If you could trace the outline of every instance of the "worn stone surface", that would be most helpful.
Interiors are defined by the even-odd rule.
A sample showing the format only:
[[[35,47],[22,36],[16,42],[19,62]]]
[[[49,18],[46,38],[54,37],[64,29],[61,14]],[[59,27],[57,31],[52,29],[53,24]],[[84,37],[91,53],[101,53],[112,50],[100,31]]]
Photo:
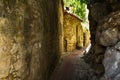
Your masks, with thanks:
[[[104,59],[106,60],[113,60],[110,62],[106,62],[106,64],[113,64],[113,66],[114,68],[114,63],[117,62],[115,56],[114,59],[110,56],[106,57],[108,58],[104,57],[105,51],[107,51],[109,47],[110,49],[109,49],[108,53],[111,53],[112,56],[113,51],[111,49],[115,50],[114,51],[114,56],[118,55],[119,51],[119,45],[117,44],[120,40],[120,27],[119,29],[120,21],[120,6],[117,5],[120,4],[120,1],[118,0],[90,0],[88,4],[88,7],[90,11],[89,16],[90,24],[91,44],[91,48],[88,54],[86,54],[85,59],[85,61],[89,63],[92,68],[96,71],[97,75],[101,76],[102,77],[101,80],[109,80],[109,79],[111,75],[114,76],[114,78],[112,77],[110,80],[118,79],[119,77],[117,71],[120,71],[118,70],[114,71],[110,71],[113,69],[110,69],[112,66],[106,66],[108,67],[103,66],[102,62]],[[108,73],[109,75],[109,77],[103,76],[104,72],[105,74]],[[105,69],[109,67],[109,69],[107,69],[107,70]],[[99,67],[100,66],[102,67]]]
[[[119,73],[120,75],[120,63],[119,65],[120,61],[119,62],[120,58],[120,51],[118,49],[120,46],[119,42],[118,44],[115,45],[115,47],[111,47],[107,48],[106,53],[105,51],[105,55],[104,62],[103,63],[105,68],[105,72],[104,76],[107,76],[104,78],[108,79],[113,80],[119,80],[120,76]]]
[[[62,48],[61,41],[62,43],[62,28],[63,20],[62,5],[61,0],[48,1],[44,0],[0,0],[0,80],[48,80],[50,75],[52,72],[59,58]]]
[[[90,43],[90,30],[88,29],[83,27],[83,46],[88,46]]]
[[[120,68],[119,65],[120,67],[119,62],[120,56],[119,58],[120,54],[119,56],[120,53],[113,48],[108,48],[105,54],[104,63],[103,62],[105,69],[105,74],[109,79],[113,79],[119,72],[120,74],[120,70],[118,69]]]
[[[119,74],[112,80],[119,80],[120,78],[120,74]]]
[[[119,42],[115,45],[115,49],[119,51],[120,51],[120,42]]]
[[[100,40],[100,44],[102,44],[104,46],[108,46],[115,45],[119,39],[118,36],[118,28],[114,28],[112,29],[110,28],[106,30],[101,33]]]
[[[117,12],[114,12],[108,15],[104,20],[100,22],[100,25],[97,30],[97,35],[96,36],[99,40],[97,41],[100,41],[100,45],[101,43],[104,47],[105,46],[115,45],[117,41],[118,42],[120,40],[119,37],[120,31],[119,33],[119,29],[120,21],[119,23],[120,18],[119,20],[120,16],[120,12],[119,11],[115,11]]]

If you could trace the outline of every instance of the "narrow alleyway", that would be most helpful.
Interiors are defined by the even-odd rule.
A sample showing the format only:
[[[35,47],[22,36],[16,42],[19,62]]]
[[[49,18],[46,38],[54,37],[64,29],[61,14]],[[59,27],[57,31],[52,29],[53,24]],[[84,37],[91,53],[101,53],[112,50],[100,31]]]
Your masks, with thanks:
[[[90,68],[88,64],[85,63],[82,57],[83,57],[85,48],[84,48],[80,50],[75,50],[68,55],[64,57],[60,65],[58,65],[52,77],[52,80],[94,80],[98,78],[94,77],[95,78],[95,79],[90,79],[91,78],[93,78],[93,74],[92,77],[91,76],[89,73]],[[90,73],[93,73],[94,74],[92,70]],[[82,69],[82,73],[81,71]]]

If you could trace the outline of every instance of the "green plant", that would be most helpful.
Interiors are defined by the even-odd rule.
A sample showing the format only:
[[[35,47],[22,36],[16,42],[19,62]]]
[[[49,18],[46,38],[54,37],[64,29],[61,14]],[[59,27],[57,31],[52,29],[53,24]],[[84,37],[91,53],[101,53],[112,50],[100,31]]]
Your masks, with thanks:
[[[86,10],[85,6],[87,2],[87,0],[64,0],[64,6],[67,7],[71,7],[72,8],[72,12],[77,15],[84,20],[86,20],[85,15],[86,17]]]

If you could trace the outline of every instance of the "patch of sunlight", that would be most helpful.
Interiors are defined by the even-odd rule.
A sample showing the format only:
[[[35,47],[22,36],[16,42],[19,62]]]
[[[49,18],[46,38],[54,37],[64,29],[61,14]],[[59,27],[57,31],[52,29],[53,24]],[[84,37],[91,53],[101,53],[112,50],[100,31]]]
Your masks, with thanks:
[[[84,27],[83,28],[90,30],[89,29],[89,22],[88,18],[89,10],[87,9],[87,5],[85,5],[86,14],[85,15],[86,20],[80,24]]]

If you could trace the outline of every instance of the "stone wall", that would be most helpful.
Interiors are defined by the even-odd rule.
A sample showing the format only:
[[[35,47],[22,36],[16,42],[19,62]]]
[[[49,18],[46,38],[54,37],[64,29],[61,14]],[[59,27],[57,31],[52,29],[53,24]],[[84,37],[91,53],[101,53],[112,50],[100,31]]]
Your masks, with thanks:
[[[83,29],[81,25],[81,20],[79,18],[72,14],[65,11],[64,14],[64,24],[63,28],[64,34],[64,51],[71,51],[75,49],[77,47],[75,46],[82,47],[83,47]]]
[[[120,41],[120,28],[119,30],[120,22],[120,5],[119,7],[120,1],[118,0],[90,0],[88,4],[88,7],[90,11],[89,16],[90,23],[91,39],[92,46],[89,52],[86,56],[86,62],[90,63],[91,67],[96,70],[97,75],[99,75],[103,76],[104,73],[104,77],[100,80],[119,80],[120,76],[119,77],[120,72],[119,67],[119,54],[117,53],[120,53],[119,49],[120,47],[119,43]]]
[[[83,28],[83,33],[84,31],[83,36],[83,46],[88,46],[90,43],[90,30],[87,28]]]
[[[62,40],[62,17],[63,19],[61,0],[13,0],[0,0],[0,80],[49,80],[49,77],[53,70],[59,58],[60,54],[62,50],[62,44],[61,46]]]

